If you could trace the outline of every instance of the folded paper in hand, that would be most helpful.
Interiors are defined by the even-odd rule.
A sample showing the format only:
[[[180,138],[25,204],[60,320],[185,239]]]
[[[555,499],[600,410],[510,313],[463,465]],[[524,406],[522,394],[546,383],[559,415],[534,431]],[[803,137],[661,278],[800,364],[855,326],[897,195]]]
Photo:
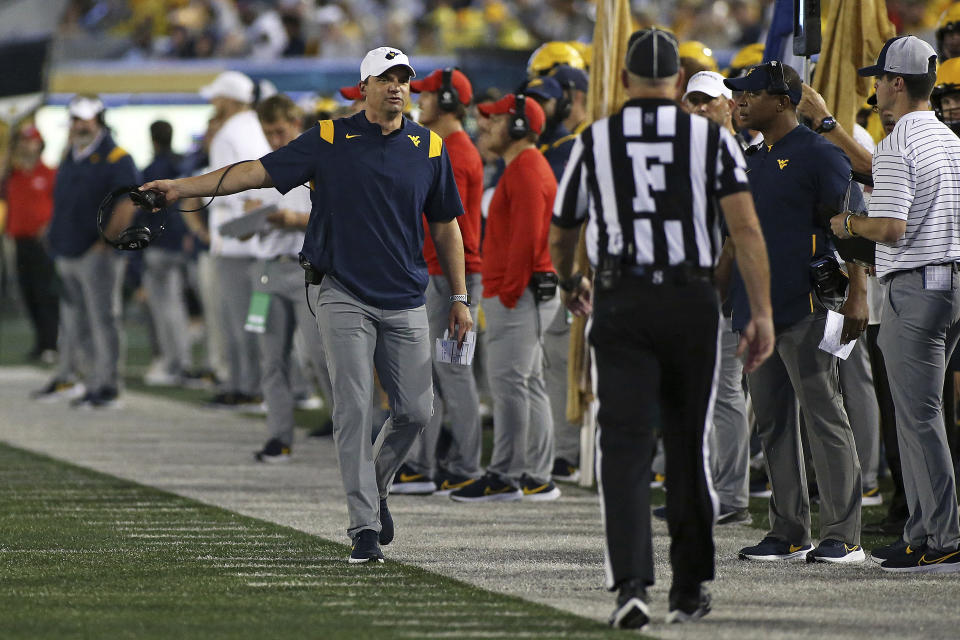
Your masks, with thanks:
[[[820,349],[836,356],[845,361],[852,351],[856,344],[856,340],[852,340],[847,343],[842,343],[841,339],[844,321],[844,316],[834,311],[828,311],[824,332],[824,336],[819,346]]]
[[[254,209],[236,218],[230,220],[219,225],[218,229],[221,235],[230,237],[241,238],[255,234],[269,229],[270,225],[267,221],[267,216],[277,210],[276,204],[270,204]]]
[[[467,366],[471,364],[474,356],[476,341],[476,333],[472,331],[468,331],[465,336],[462,346],[458,345],[456,340],[449,339],[449,331],[445,331],[443,339],[437,337],[435,345],[435,358],[437,362],[457,364]]]

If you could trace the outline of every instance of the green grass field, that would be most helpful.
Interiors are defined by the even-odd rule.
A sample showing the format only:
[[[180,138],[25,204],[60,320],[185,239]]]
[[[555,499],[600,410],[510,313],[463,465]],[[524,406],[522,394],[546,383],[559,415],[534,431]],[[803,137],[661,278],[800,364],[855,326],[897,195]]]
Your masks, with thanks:
[[[0,635],[4,638],[256,638],[283,637],[350,638],[596,638],[616,635],[604,625],[519,599],[500,595],[392,561],[378,566],[348,565],[346,546],[12,448],[0,444]]]

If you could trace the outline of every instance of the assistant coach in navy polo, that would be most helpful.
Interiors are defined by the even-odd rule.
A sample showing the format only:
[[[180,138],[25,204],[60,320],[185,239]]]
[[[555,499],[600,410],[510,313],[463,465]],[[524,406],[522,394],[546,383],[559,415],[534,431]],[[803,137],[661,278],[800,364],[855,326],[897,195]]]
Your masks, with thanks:
[[[249,189],[274,186],[283,193],[309,181],[313,205],[302,253],[325,276],[315,300],[334,393],[334,434],[350,517],[348,532],[354,544],[350,563],[384,561],[380,546],[393,540],[393,523],[385,504],[390,483],[417,435],[431,418],[433,397],[428,321],[424,304],[428,273],[422,254],[423,236],[422,215],[426,216],[442,269],[450,281],[451,299],[449,330],[461,340],[472,325],[465,279],[462,237],[456,219],[463,211],[449,158],[439,135],[402,117],[414,71],[403,52],[382,46],[369,52],[361,63],[359,87],[365,99],[365,110],[349,118],[323,121],[286,146],[255,160],[192,178],[148,183],[141,188],[163,191],[169,203],[179,198],[234,193]],[[391,414],[372,445],[370,405],[374,364],[390,402]]]

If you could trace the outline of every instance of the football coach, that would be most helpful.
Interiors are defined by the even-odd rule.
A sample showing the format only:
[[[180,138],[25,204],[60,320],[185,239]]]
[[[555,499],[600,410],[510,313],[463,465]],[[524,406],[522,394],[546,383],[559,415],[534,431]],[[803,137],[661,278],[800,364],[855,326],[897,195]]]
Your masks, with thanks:
[[[462,237],[455,219],[464,212],[442,137],[402,116],[415,72],[406,55],[396,48],[381,47],[369,51],[361,63],[359,88],[365,100],[365,110],[345,119],[322,121],[288,145],[260,158],[190,178],[154,181],[140,187],[161,192],[169,204],[181,198],[231,194],[255,188],[276,187],[282,194],[306,182],[312,187],[312,210],[301,255],[323,278],[315,298],[333,389],[334,435],[349,512],[348,534],[354,543],[350,563],[383,562],[380,546],[393,540],[393,522],[385,505],[390,483],[415,438],[431,418],[433,401],[431,356],[425,300],[428,271],[422,255],[424,214],[450,287],[449,332],[461,341],[472,325],[466,286]],[[374,387],[374,364],[389,398],[391,413],[373,444],[370,400]]]

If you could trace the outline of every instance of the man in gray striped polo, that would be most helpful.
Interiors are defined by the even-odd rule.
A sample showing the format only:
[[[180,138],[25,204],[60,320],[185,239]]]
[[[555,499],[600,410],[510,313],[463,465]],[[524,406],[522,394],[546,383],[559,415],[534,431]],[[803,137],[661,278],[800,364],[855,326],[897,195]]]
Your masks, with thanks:
[[[877,108],[893,111],[897,123],[892,133],[879,144],[873,156],[874,189],[867,218],[841,214],[831,219],[832,231],[839,237],[862,236],[877,242],[876,257],[877,275],[890,283],[878,341],[886,362],[895,407],[905,490],[910,512],[902,539],[871,553],[885,571],[912,573],[943,573],[960,571],[960,530],[954,476],[941,406],[945,366],[960,337],[960,218],[957,211],[960,200],[960,139],[929,110],[928,102],[936,77],[936,53],[929,44],[911,35],[887,40],[875,65],[858,70],[861,76],[876,76]]]

